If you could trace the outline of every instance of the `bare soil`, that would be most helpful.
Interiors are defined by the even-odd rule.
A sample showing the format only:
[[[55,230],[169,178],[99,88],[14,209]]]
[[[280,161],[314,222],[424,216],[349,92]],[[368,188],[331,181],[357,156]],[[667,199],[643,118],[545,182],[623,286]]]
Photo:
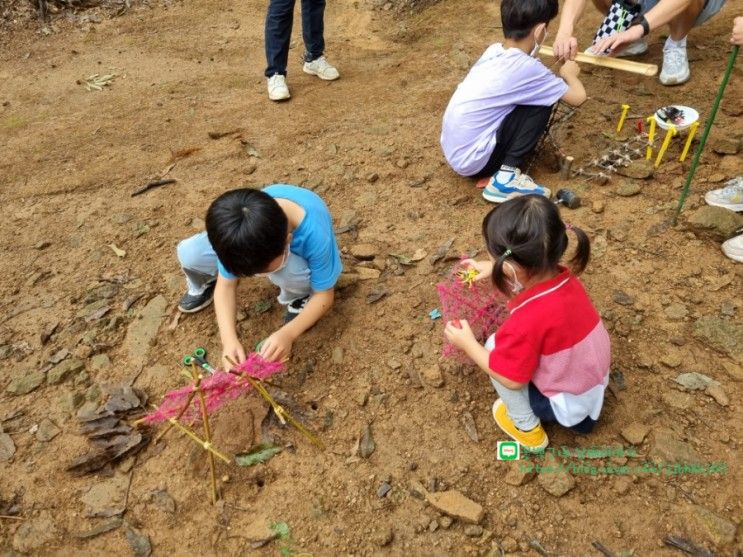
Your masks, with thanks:
[[[635,181],[615,176],[604,187],[577,179],[562,182],[544,151],[531,173],[554,190],[568,185],[583,195],[583,207],[562,214],[591,236],[595,253],[583,280],[612,333],[614,374],[599,427],[590,437],[548,427],[553,448],[609,446],[639,455],[563,461],[596,466],[631,465],[653,459],[724,464],[718,473],[571,473],[576,485],[562,497],[548,493],[549,475],[514,486],[504,481],[515,465],[495,460],[499,433],[490,415],[494,394],[481,371],[440,359],[442,324],[428,317],[438,303],[435,286],[458,255],[482,249],[478,228],[488,207],[470,181],[455,176],[443,161],[438,142],[441,115],[457,83],[488,44],[501,39],[497,4],[480,0],[428,2],[329,1],[326,18],[327,52],[343,76],[330,84],[301,73],[299,20],[290,57],[291,102],[269,103],[262,74],[264,2],[205,1],[136,3],[118,18],[112,10],[61,12],[42,25],[18,2],[5,6],[0,43],[0,196],[4,210],[0,231],[3,255],[0,340],[4,388],[42,369],[63,348],[86,369],[55,386],[44,382],[26,395],[0,394],[2,427],[16,448],[0,473],[1,510],[23,520],[0,517],[2,554],[125,555],[133,552],[125,534],[132,528],[149,537],[155,555],[334,554],[449,555],[598,555],[591,542],[599,542],[618,555],[681,555],[662,541],[673,534],[725,556],[741,553],[741,469],[736,459],[741,441],[741,302],[743,267],[725,258],[718,247],[723,236],[687,222],[704,205],[702,193],[743,172],[742,155],[706,151],[680,224],[668,224],[691,159],[678,163],[681,141],[676,140],[652,179]],[[218,362],[219,342],[212,309],[170,324],[183,286],[174,252],[177,241],[202,229],[206,207],[219,192],[242,185],[259,186],[286,181],[313,188],[327,200],[338,225],[359,223],[339,236],[347,272],[361,265],[381,271],[379,279],[361,280],[341,290],[334,310],[296,343],[288,370],[276,382],[329,448],[321,453],[293,430],[273,428],[285,450],[264,465],[247,468],[217,464],[223,503],[210,505],[204,454],[188,439],[176,433],[104,474],[75,478],[64,467],[88,448],[74,418],[80,404],[97,405],[100,385],[132,380],[154,400],[182,383],[181,355],[202,344]],[[719,15],[689,37],[693,80],[677,88],[664,88],[654,79],[589,67],[582,74],[591,99],[554,134],[562,150],[584,164],[607,148],[623,102],[631,105],[628,129],[659,106],[674,102],[696,107],[706,118],[728,55],[727,41],[733,16],[743,13],[743,0],[731,0]],[[250,396],[214,415],[215,445],[234,455],[260,441],[264,404]],[[89,539],[77,536],[109,519],[87,518],[81,497],[122,477],[126,490],[125,525]],[[256,304],[276,295],[264,281],[243,281],[240,329],[249,347],[281,323],[279,307],[261,314]],[[480,530],[446,518],[410,492],[413,481],[433,490],[455,489],[485,507]],[[711,141],[743,137],[741,66],[738,62]],[[259,520],[288,523],[291,537],[253,550],[244,533]],[[155,315],[155,337],[136,344],[130,331],[157,295],[168,301],[163,316]],[[719,390],[684,390],[674,378],[695,371],[720,382]],[[130,193],[172,165],[174,183],[133,198]],[[369,423],[377,449],[361,459],[354,446]],[[355,243],[373,243],[377,257],[364,264],[349,254]],[[40,441],[35,427],[48,418],[62,431],[50,441]],[[656,34],[641,61],[660,63],[663,38]],[[93,74],[116,76],[100,91],[86,89],[85,80]],[[585,45],[600,17],[590,10],[579,37]],[[631,445],[626,428],[637,421],[649,434]],[[466,412],[473,416],[480,441],[468,437],[462,419]],[[392,254],[410,256],[420,248],[427,257],[403,267]],[[627,197],[617,193],[626,182],[640,184],[640,193]],[[438,247],[453,239],[447,259],[431,262]],[[158,504],[152,491],[165,490],[176,505]],[[371,305],[366,297],[382,286],[387,295]],[[377,496],[384,480],[392,486],[386,497]],[[99,318],[90,314],[107,305],[111,309]],[[58,323],[48,340],[40,333]],[[126,312],[123,303],[141,294]],[[119,258],[109,244],[127,252]],[[236,131],[217,139],[208,134]]]

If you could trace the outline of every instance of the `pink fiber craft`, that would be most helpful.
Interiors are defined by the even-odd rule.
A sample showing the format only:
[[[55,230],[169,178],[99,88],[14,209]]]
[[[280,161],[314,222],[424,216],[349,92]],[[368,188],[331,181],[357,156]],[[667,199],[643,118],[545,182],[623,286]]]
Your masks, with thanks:
[[[199,385],[204,394],[207,411],[211,414],[229,401],[237,398],[250,391],[252,387],[248,381],[233,373],[218,370],[214,374],[206,376]],[[175,417],[180,413],[194,389],[192,385],[188,385],[165,394],[162,404],[154,411],[143,418],[143,422],[150,425],[164,422]],[[253,378],[261,380],[284,370],[283,364],[279,362],[268,362],[256,353],[252,353],[233,371],[241,375],[248,375]],[[199,398],[197,393],[181,418],[185,421],[191,423],[200,419],[201,415]]]
[[[505,304],[506,299],[498,290],[494,288],[490,280],[475,281],[470,284],[463,280],[459,274],[465,267],[459,263],[453,267],[447,278],[436,286],[441,306],[442,319],[444,323],[454,320],[467,320],[477,340],[483,342],[504,322],[508,314]],[[464,362],[468,360],[464,353],[444,339],[442,355]]]

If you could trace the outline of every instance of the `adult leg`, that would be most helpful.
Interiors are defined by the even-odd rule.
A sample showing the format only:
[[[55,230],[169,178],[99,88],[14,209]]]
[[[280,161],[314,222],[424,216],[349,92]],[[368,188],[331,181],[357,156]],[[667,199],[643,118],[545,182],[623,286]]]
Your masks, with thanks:
[[[612,1],[610,0],[592,0],[593,4],[600,13],[605,14],[607,13],[611,5]]]
[[[269,78],[276,74],[286,75],[289,49],[293,22],[293,12],[295,0],[270,0],[265,25],[265,45],[267,64],[265,76]]]
[[[324,15],[326,0],[302,0],[302,15],[303,37],[305,48],[304,58],[305,62],[310,62],[320,57],[324,54],[325,45],[324,40]]]
[[[477,177],[491,176],[495,173],[504,165],[515,168],[520,168],[526,158],[534,149],[547,128],[553,106],[540,106],[520,105],[507,115],[497,132],[497,139],[495,148],[484,168],[478,173]]]
[[[678,42],[685,38],[694,25],[705,6],[705,0],[690,0],[685,10],[670,21],[668,25],[671,39]]]

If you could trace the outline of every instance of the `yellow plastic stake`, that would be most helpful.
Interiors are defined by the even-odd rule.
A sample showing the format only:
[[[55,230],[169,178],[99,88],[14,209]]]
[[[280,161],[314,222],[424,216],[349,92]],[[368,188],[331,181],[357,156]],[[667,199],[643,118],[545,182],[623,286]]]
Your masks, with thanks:
[[[625,122],[625,120],[629,111],[630,107],[628,104],[622,104],[622,113],[619,120],[616,130],[616,132],[618,135],[621,131]]]
[[[672,138],[677,135],[677,130],[675,126],[670,126],[667,132],[655,162],[654,167],[657,168],[660,164],[663,157],[669,145]]]
[[[652,156],[654,139],[656,128],[656,121],[654,116],[649,116],[646,120],[649,126],[648,139],[648,143],[646,153],[646,160],[650,160]]]
[[[697,122],[692,123],[689,130],[688,137],[682,152],[679,159],[680,163],[684,161],[687,155],[699,126],[699,121],[695,121]]]

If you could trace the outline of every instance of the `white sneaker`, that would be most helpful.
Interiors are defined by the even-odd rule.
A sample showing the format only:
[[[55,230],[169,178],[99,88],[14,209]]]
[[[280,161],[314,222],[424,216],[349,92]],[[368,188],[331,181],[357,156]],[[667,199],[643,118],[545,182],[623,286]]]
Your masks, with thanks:
[[[738,262],[743,262],[743,234],[742,234],[728,240],[722,244],[722,250],[725,255],[731,259]]]
[[[689,80],[690,72],[687,55],[686,47],[682,47],[670,46],[666,44],[663,50],[663,64],[661,73],[659,77],[660,82],[665,85],[676,85],[684,83]]]
[[[276,74],[268,79],[267,86],[269,99],[273,101],[280,101],[290,99],[290,93],[287,85],[285,76],[281,74]]]
[[[303,68],[304,72],[311,75],[315,75],[324,80],[335,80],[340,77],[337,69],[328,62],[324,55],[310,62],[305,62]]]
[[[743,211],[743,176],[729,180],[723,188],[709,191],[705,195],[705,200],[708,205],[721,207],[738,212]]]

